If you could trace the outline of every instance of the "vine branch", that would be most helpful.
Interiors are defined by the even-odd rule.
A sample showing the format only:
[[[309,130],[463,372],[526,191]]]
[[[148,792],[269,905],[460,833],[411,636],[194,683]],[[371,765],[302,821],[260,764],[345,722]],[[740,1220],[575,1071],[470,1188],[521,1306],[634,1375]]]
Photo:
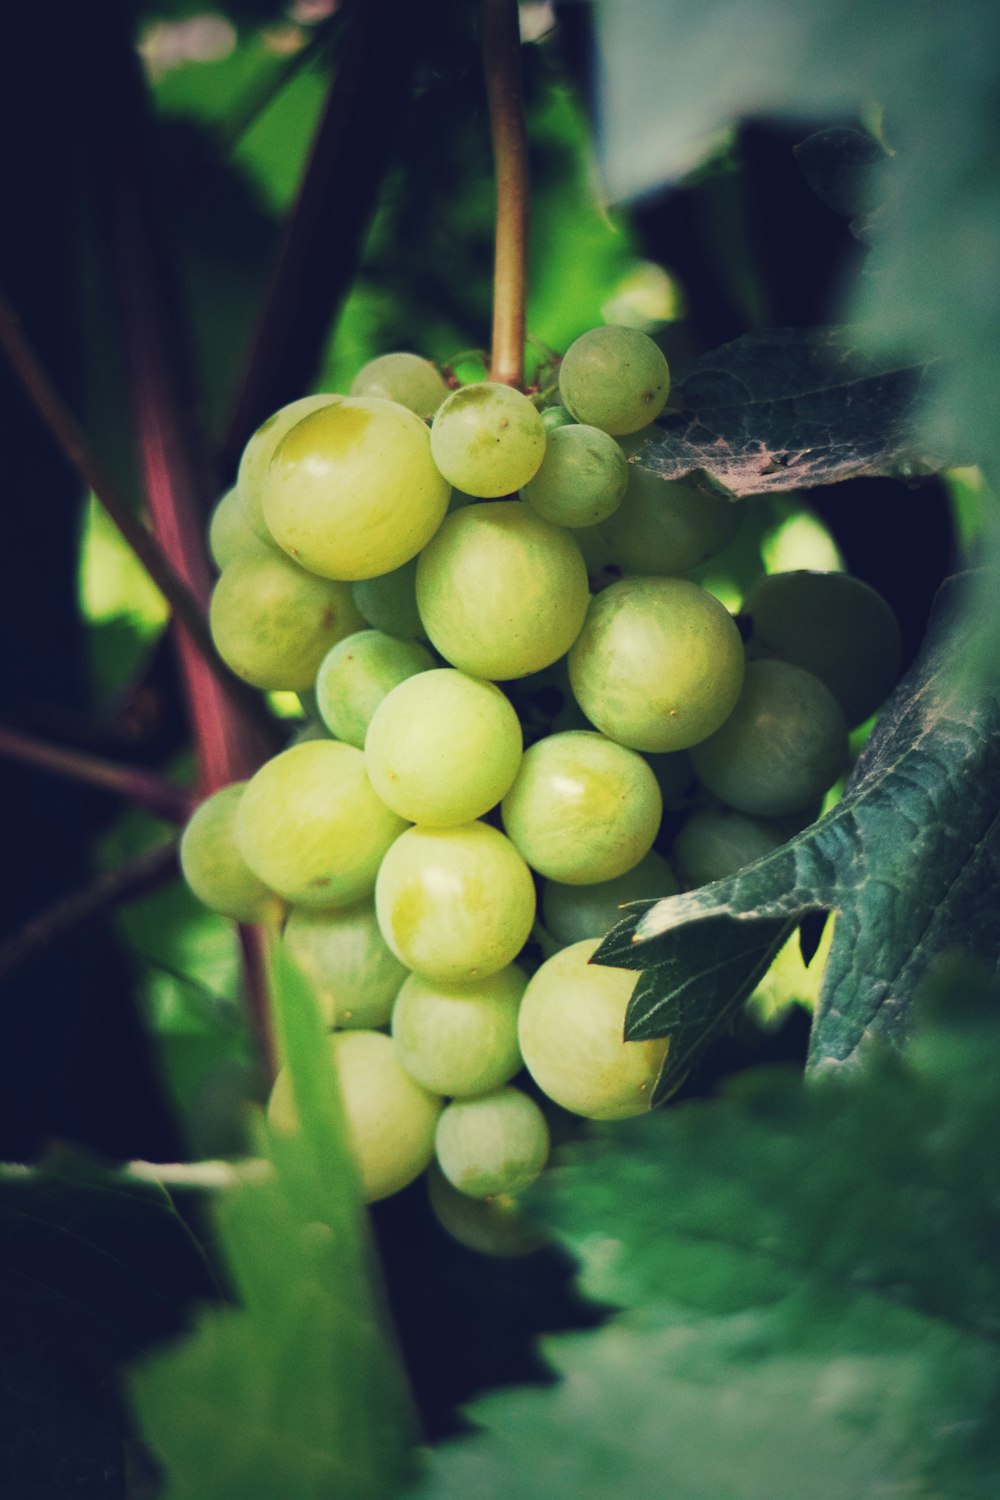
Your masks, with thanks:
[[[496,216],[492,342],[490,380],[518,387],[523,385],[526,318],[527,254],[529,205],[529,161],[520,64],[520,38],[517,0],[483,0],[481,42],[496,174]]]
[[[180,824],[190,815],[194,800],[189,792],[159,776],[141,769],[120,764],[73,748],[56,746],[6,726],[0,725],[0,756],[79,782],[95,786],[124,797],[169,822]]]

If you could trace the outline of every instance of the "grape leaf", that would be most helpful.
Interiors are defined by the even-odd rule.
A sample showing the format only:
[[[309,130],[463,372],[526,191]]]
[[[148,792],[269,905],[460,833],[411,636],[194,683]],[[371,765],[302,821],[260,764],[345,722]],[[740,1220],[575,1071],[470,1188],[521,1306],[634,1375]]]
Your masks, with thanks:
[[[960,578],[944,586],[922,656],[896,690],[857,764],[840,803],[820,821],[734,876],[653,904],[637,904],[595,953],[595,961],[647,970],[630,1003],[625,1029],[627,1037],[674,1036],[653,1101],[663,1098],[754,983],[759,964],[784,927],[811,911],[835,910],[838,915],[811,1041],[811,1066],[851,1060],[865,1037],[875,1034],[900,1044],[910,1031],[913,996],[934,960],[956,949],[996,970],[1000,965],[1000,933],[995,918],[1000,867],[1000,691],[984,689],[972,706],[955,685],[964,644],[959,624],[965,589]]]
[[[893,474],[919,460],[937,468],[941,462],[924,458],[913,435],[927,371],[915,365],[874,359],[859,353],[848,329],[781,329],[747,335],[702,357],[675,389],[683,408],[658,422],[659,434],[642,447],[634,461],[640,467],[673,481],[700,469],[737,496],[799,489],[860,476]]]
[[[605,1130],[542,1181],[535,1205],[579,1260],[584,1291],[626,1310],[595,1331],[542,1344],[560,1381],[552,1388],[495,1394],[467,1411],[481,1431],[432,1455],[418,1500],[557,1499],[600,1493],[615,1500],[662,1493],[681,1500],[787,1500],[932,1495],[942,1500],[985,1500],[995,1494],[999,1466],[1000,1272],[994,1250],[1000,1231],[1000,1170],[992,1144],[1000,1127],[1000,1017],[996,994],[981,987],[974,1004],[949,991],[947,1024],[927,1018],[905,1058],[873,1049],[858,1070],[803,1081],[772,1069],[736,1079],[723,1099],[692,1103]]]
[[[291,1136],[265,1130],[262,1172],[220,1195],[215,1214],[220,1246],[242,1306],[204,1311],[192,1336],[137,1366],[132,1373],[132,1396],[142,1430],[167,1472],[166,1500],[285,1500],[293,1494],[297,1500],[376,1500],[391,1494],[406,1465],[406,1450],[413,1426],[401,1369],[372,1279],[374,1262],[355,1170],[348,1153],[338,1099],[331,1091],[321,1022],[309,989],[278,949],[274,959],[279,1018],[302,1130]]]

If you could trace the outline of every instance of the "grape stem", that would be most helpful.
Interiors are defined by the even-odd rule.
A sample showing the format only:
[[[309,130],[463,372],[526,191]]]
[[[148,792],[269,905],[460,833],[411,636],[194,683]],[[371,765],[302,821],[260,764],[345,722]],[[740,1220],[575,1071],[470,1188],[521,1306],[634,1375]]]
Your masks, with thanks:
[[[193,798],[188,791],[155,774],[107,760],[73,748],[56,746],[0,724],[0,756],[79,782],[99,787],[124,797],[167,821],[179,824],[187,820],[193,807]]]
[[[526,316],[527,248],[529,201],[528,143],[521,81],[518,0],[483,0],[481,41],[496,177],[496,215],[492,346],[490,380],[520,388],[523,384]]]

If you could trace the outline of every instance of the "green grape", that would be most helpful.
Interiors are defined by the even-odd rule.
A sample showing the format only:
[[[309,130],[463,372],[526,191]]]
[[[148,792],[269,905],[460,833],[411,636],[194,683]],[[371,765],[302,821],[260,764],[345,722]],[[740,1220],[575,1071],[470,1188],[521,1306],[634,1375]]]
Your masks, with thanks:
[[[416,574],[418,559],[415,557],[400,567],[370,579],[354,581],[351,586],[355,604],[369,625],[389,635],[405,639],[426,639],[416,600]]]
[[[469,495],[492,499],[512,493],[532,478],[541,464],[546,448],[546,429],[531,399],[509,386],[489,381],[463,387],[453,392],[436,413],[431,430],[431,448],[435,463],[448,482]]]
[[[417,601],[429,641],[448,662],[473,676],[499,680],[524,676],[550,665],[567,651],[579,632],[590,600],[586,567],[579,549],[570,533],[541,519],[521,500],[474,505],[450,514],[421,555],[417,570]]]
[[[572,885],[607,881],[625,873],[647,854],[659,829],[663,802],[655,776],[642,756],[592,731],[569,731],[545,737],[525,752],[518,775],[502,803],[502,819],[508,836],[529,865],[548,878]]]
[[[382,803],[370,786],[361,750],[330,740],[298,744],[271,759],[248,781],[236,815],[236,839],[249,867],[263,880],[292,903],[321,908],[351,905],[371,893],[382,857],[407,824]]]
[[[406,352],[392,352],[377,357],[367,362],[356,375],[351,385],[351,395],[379,397],[402,405],[423,419],[431,417],[448,395],[448,387],[443,378],[431,362],[415,354]]]
[[[722,727],[690,752],[698,778],[715,796],[743,813],[766,817],[779,817],[807,806],[831,786],[846,766],[848,750],[847,729],[841,709],[829,689],[816,677],[793,664],[771,660],[756,660],[747,664],[744,686],[736,707]]]
[[[361,630],[335,645],[322,660],[316,679],[317,708],[321,717],[334,736],[348,744],[362,749],[372,715],[389,692],[409,677],[433,669],[434,659],[426,648],[414,641],[401,639],[375,630]]]
[[[686,483],[668,480],[628,464],[628,481],[624,499],[612,516],[601,525],[601,533],[613,561],[627,573],[643,575],[672,575],[686,572],[715,555],[734,537],[743,515],[741,507],[720,492]]]
[[[351,397],[306,416],[284,435],[274,452],[262,481],[261,502],[267,526],[280,546],[306,568],[324,577],[347,580],[372,578],[401,566],[418,553],[437,529],[448,507],[449,487],[434,465],[427,426],[412,412],[399,404],[373,397]]]
[[[396,996],[408,972],[389,950],[378,927],[373,901],[369,897],[353,906],[325,910],[294,906],[283,930],[283,940],[294,961],[311,982],[326,1025],[333,1027],[376,1029],[388,1025]]]
[[[593,426],[572,424],[550,432],[543,462],[534,477],[522,487],[523,498],[543,518],[555,524],[575,528],[585,528],[607,520],[620,506],[629,483],[628,465],[620,447],[608,434]]]
[[[630,1042],[622,1040],[626,1011],[640,972],[589,963],[600,942],[592,938],[563,949],[541,965],[527,986],[519,1014],[519,1037],[524,1064],[542,1091],[565,1109],[588,1118],[609,1120],[629,1117],[645,1112],[668,1049],[668,1038]]]
[[[558,404],[543,408],[540,413],[541,418],[547,434],[574,422],[574,418],[564,405]]]
[[[689,816],[675,836],[672,853],[687,887],[697,887],[728,876],[780,846],[783,840],[776,828],[732,809],[723,807],[698,809]]]
[[[183,875],[192,892],[206,907],[240,922],[255,923],[273,915],[278,901],[274,894],[248,867],[236,843],[234,826],[236,811],[246,783],[238,782],[222,788],[202,802],[190,818],[181,837],[179,855]]]
[[[529,869],[508,839],[496,829],[479,821],[453,829],[410,828],[395,841],[383,860],[376,883],[376,909],[381,930],[390,947],[404,963],[427,978],[461,982],[489,976],[511,963],[529,937],[535,913],[535,890]]]
[[[631,748],[659,752],[689,748],[713,733],[727,718],[738,698],[744,671],[744,653],[739,631],[721,602],[693,583],[675,578],[630,578],[611,585],[595,597],[569,657],[570,678],[577,701],[591,722],[607,736]]]
[[[442,1100],[423,1089],[399,1064],[391,1039],[379,1031],[358,1030],[332,1033],[325,1039],[332,1086],[339,1089],[347,1135],[358,1170],[365,1201],[374,1202],[399,1191],[419,1176],[433,1158],[435,1130],[442,1108]],[[299,1128],[289,1073],[283,1068],[276,1079],[268,1107],[268,1118],[273,1128],[286,1134]]]
[[[577,338],[566,352],[560,367],[560,392],[565,405],[578,422],[591,424],[614,436],[636,432],[654,421],[665,405],[670,387],[670,375],[666,359],[653,340],[639,330],[611,325],[593,329]]]
[[[550,1152],[549,1128],[542,1112],[532,1098],[509,1085],[471,1099],[456,1100],[445,1106],[436,1126],[435,1153],[442,1174],[457,1190],[475,1198],[485,1198],[500,1194],[514,1194],[524,1189],[540,1175]]]
[[[372,716],[365,743],[365,759],[372,786],[385,803],[411,822],[433,827],[447,827],[472,822],[497,804],[513,782],[522,758],[522,731],[517,715],[508,698],[492,684],[451,668],[441,668],[410,677],[389,692]]]
[[[591,938],[602,938],[625,914],[621,908],[629,902],[666,897],[677,893],[679,886],[671,867],[659,854],[652,850],[631,869],[610,880],[588,885],[570,885],[548,880],[543,887],[541,903],[542,920],[548,933],[561,945],[569,945]]]
[[[237,480],[237,488],[245,504],[248,523],[261,539],[273,543],[261,506],[261,488],[263,479],[275,449],[287,432],[307,415],[342,400],[341,396],[333,394],[319,394],[300,398],[286,405],[264,421],[249,440],[241,458]]]
[[[524,1218],[514,1197],[509,1194],[497,1194],[485,1199],[474,1199],[454,1188],[444,1176],[436,1162],[432,1161],[426,1175],[428,1197],[431,1209],[442,1228],[455,1240],[467,1248],[482,1254],[505,1258],[521,1257],[532,1253],[546,1243],[544,1235]]]
[[[237,556],[217,579],[210,604],[210,623],[215,649],[237,676],[259,688],[299,691],[312,687],[319,665],[332,645],[365,626],[346,584],[319,578],[301,568],[274,548]]]
[[[412,973],[401,986],[392,1011],[391,1032],[400,1059],[409,1073],[432,1092],[450,1096],[479,1095],[506,1083],[522,1066],[517,1036],[518,1007],[527,982],[526,974],[516,965],[509,965],[491,976],[466,984],[431,981]]]
[[[273,542],[264,540],[249,522],[245,500],[235,486],[226,492],[215,505],[210,518],[208,534],[209,551],[217,567],[221,571],[237,557],[249,552],[274,552]]]
[[[747,655],[773,657],[805,669],[825,683],[840,704],[850,729],[863,722],[882,702],[899,677],[901,662],[901,637],[898,623],[889,605],[878,592],[858,579],[842,573],[802,571],[773,574],[762,579],[749,593],[740,611],[753,625]]]

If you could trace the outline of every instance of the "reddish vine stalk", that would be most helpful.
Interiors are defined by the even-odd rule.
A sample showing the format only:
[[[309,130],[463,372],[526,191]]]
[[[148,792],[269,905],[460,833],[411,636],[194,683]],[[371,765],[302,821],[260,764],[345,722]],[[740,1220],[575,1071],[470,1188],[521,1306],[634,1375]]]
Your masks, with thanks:
[[[56,746],[0,724],[0,757],[17,761],[75,781],[98,787],[127,799],[169,822],[183,823],[192,811],[193,798],[187,790],[143,769],[119,764],[73,748]]]

